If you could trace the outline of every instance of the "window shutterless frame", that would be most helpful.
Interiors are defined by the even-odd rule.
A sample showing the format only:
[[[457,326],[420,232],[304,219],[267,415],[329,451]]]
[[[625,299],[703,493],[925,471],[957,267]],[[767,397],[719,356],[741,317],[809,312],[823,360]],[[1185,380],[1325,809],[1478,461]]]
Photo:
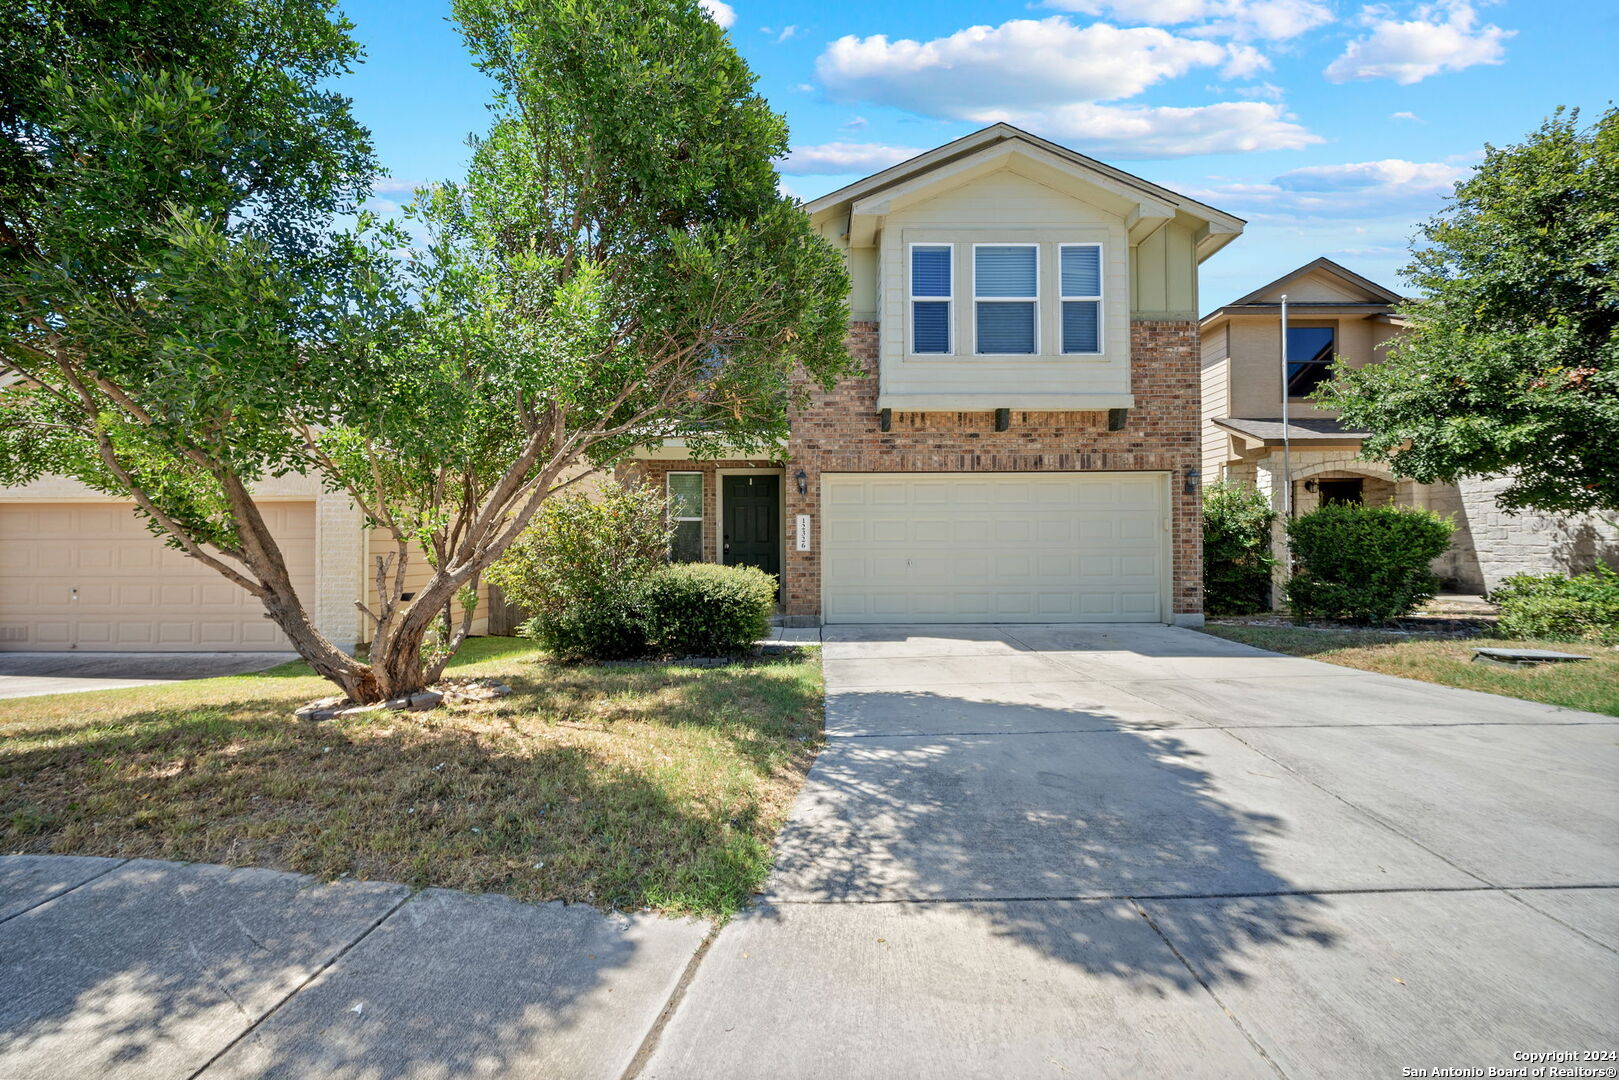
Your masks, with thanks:
[[[1105,353],[1105,324],[1103,298],[1105,274],[1105,255],[1103,243],[1098,242],[1085,243],[1063,243],[1058,245],[1059,313],[1059,345],[1063,355],[1101,355]],[[1069,349],[1066,335],[1067,301],[1094,302],[1096,311],[1095,350]],[[1083,249],[1095,250],[1097,268],[1094,294],[1070,288],[1067,276],[1063,272],[1065,253],[1071,250],[1077,251]]]
[[[1040,245],[1035,243],[1005,243],[986,242],[973,244],[973,248],[974,354],[981,356],[1037,356],[1040,352],[1040,318],[1039,303],[1040,281]],[[979,272],[978,259],[980,250],[986,248],[1024,248],[1033,252],[1034,285],[1033,294],[1025,296],[979,296]],[[979,344],[979,323],[978,314],[981,304],[1023,304],[1032,305],[1032,347],[1028,353],[985,352]]]
[[[909,300],[907,306],[908,353],[912,355],[931,356],[954,356],[954,276],[955,244],[950,242],[912,242],[907,246],[906,267]],[[916,277],[916,254],[918,249],[946,252],[948,288],[944,295],[919,293]],[[927,305],[931,308],[942,307],[944,311],[944,348],[923,350],[917,346],[917,316],[919,305]]]
[[[671,542],[670,558],[677,561],[702,561],[703,504],[704,498],[704,474],[699,471],[669,471],[665,479],[671,521],[676,529]],[[676,487],[678,477],[689,490],[677,492]],[[691,479],[695,479],[695,493],[689,489]],[[691,496],[695,494],[695,506],[691,506]],[[689,527],[695,522],[695,530]]]

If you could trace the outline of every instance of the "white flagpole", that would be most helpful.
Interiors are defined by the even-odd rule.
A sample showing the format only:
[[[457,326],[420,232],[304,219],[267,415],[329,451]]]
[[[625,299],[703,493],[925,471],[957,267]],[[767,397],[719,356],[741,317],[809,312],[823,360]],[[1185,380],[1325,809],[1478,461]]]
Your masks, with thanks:
[[[1283,518],[1283,577],[1290,576],[1290,546],[1286,538],[1286,525],[1291,519],[1292,498],[1290,464],[1290,445],[1288,399],[1288,366],[1287,347],[1288,325],[1288,297],[1285,293],[1281,297],[1281,324],[1280,347],[1282,450],[1282,473],[1281,477]]]

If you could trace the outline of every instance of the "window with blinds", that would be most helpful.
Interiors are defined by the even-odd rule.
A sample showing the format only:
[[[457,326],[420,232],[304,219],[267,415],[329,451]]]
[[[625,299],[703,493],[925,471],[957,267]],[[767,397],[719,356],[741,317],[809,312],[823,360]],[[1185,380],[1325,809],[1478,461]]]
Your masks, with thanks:
[[[1038,353],[1038,246],[1033,244],[980,244],[974,246],[975,352],[980,355],[1025,355]]]
[[[953,244],[917,244],[911,246],[911,275],[912,354],[951,354],[951,314],[953,294]]]
[[[1061,306],[1061,350],[1063,354],[1100,354],[1102,350],[1101,304],[1102,298],[1102,249],[1100,244],[1063,244],[1059,251]]]

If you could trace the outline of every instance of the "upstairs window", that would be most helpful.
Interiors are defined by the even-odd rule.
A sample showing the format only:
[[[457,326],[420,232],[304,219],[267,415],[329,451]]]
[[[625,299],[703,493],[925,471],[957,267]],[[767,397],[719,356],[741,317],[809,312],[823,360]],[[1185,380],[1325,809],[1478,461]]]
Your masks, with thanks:
[[[974,286],[976,341],[975,352],[980,355],[1030,355],[1038,353],[1038,247],[1032,244],[981,244],[974,247]]]
[[[911,270],[912,354],[951,354],[951,316],[953,292],[953,246],[946,244],[918,244],[911,247]]]
[[[1290,327],[1286,337],[1287,394],[1289,398],[1303,398],[1314,392],[1319,385],[1330,378],[1330,368],[1335,352],[1335,330],[1331,327]]]
[[[1101,302],[1102,298],[1102,249],[1100,244],[1066,244],[1060,246],[1061,350],[1063,354],[1102,354]]]
[[[671,560],[677,562],[702,562],[703,502],[703,474],[699,472],[669,472],[666,479],[670,516],[674,529],[670,553]]]

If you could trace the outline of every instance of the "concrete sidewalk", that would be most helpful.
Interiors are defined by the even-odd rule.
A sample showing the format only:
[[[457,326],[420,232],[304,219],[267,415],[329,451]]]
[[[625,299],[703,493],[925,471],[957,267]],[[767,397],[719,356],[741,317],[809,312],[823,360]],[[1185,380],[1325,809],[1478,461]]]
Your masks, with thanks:
[[[532,1076],[614,1080],[623,1074],[706,934],[707,923],[642,916],[605,916],[590,907],[522,904],[507,899],[360,881],[322,885],[300,875],[206,865],[64,857],[0,856],[0,1077],[12,1080],[83,1078],[284,1077],[288,1080]]]

